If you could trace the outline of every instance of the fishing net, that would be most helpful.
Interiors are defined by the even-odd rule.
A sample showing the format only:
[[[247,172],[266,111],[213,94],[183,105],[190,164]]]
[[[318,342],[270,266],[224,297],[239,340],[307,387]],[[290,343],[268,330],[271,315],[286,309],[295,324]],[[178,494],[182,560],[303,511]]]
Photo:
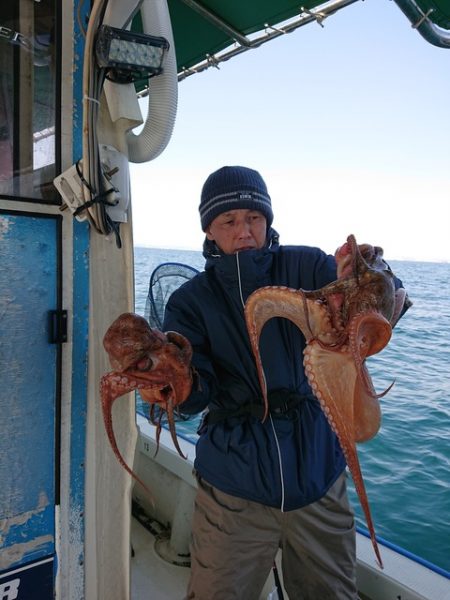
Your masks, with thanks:
[[[174,262],[169,262],[158,265],[150,276],[148,296],[146,301],[145,316],[152,328],[162,329],[165,307],[170,296],[177,289],[184,283],[196,275],[199,271],[193,267],[185,264]]]
[[[156,267],[150,277],[149,286],[144,315],[152,328],[162,329],[166,304],[172,293],[184,283],[196,275],[199,271],[193,267],[181,263],[173,262],[163,263]],[[139,412],[148,418],[150,417],[148,404],[143,402],[138,393],[138,402],[137,407]],[[185,421],[191,419],[195,419],[197,415],[184,415],[177,409],[174,416],[176,421]],[[158,407],[155,407],[155,417],[162,418],[162,423],[166,425],[166,414],[160,415]]]

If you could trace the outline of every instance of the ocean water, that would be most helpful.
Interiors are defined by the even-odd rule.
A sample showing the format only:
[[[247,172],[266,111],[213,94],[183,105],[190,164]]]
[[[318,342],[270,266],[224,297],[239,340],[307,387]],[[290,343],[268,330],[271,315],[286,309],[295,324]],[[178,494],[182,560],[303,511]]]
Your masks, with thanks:
[[[414,304],[397,325],[389,345],[379,354],[369,359],[367,364],[377,391],[382,392],[394,381],[394,385],[387,395],[380,399],[383,417],[381,429],[374,439],[358,446],[359,456],[377,535],[450,572],[450,264],[394,261],[390,261],[392,269],[402,280]],[[150,275],[156,266],[164,262],[182,262],[202,270],[204,262],[200,252],[135,248],[135,272],[136,312],[144,314]],[[195,441],[197,420],[177,423],[177,432]],[[365,529],[365,521],[351,482],[349,488],[358,524]]]

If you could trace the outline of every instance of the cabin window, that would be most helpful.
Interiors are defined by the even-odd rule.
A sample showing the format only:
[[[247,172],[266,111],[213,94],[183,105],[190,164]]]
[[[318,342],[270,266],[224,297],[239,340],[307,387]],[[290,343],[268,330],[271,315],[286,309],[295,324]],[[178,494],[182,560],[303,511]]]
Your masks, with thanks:
[[[58,160],[57,142],[58,138],[57,123],[57,85],[59,60],[56,51],[57,25],[55,0],[3,0],[0,5],[0,197],[59,204],[59,197],[53,186]]]

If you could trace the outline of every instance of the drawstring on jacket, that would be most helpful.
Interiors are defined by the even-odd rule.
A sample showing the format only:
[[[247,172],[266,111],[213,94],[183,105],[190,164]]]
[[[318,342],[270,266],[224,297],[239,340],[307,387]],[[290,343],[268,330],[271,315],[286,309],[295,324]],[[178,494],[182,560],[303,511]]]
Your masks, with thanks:
[[[269,412],[269,417],[277,449],[281,486],[281,504],[280,508],[282,512],[284,511],[285,491],[283,469],[279,444],[274,425],[272,416]],[[284,600],[283,592],[276,563],[274,560],[272,569],[273,569],[275,583],[279,600]],[[243,297],[241,281],[239,258],[239,254],[237,251],[236,255],[236,259],[238,282],[240,297],[243,309],[245,308],[245,303]],[[262,406],[250,404],[249,406],[250,410],[259,409],[263,412],[264,410]],[[283,399],[284,405],[287,405],[286,401]],[[263,372],[264,380],[265,376]]]
[[[284,512],[285,491],[283,467],[281,457],[281,453],[278,439],[271,414],[269,412],[269,417],[277,449],[278,460],[280,473],[281,493],[281,504],[280,508]],[[240,296],[243,309],[245,308],[245,303],[243,298],[242,289],[239,260],[239,254],[237,251],[236,256],[236,260],[238,281],[239,289]],[[265,376],[263,372],[264,380]]]

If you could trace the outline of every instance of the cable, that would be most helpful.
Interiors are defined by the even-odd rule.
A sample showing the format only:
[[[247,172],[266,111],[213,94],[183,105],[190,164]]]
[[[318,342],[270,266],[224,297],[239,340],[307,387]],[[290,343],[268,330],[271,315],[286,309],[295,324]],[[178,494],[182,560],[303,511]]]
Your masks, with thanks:
[[[89,222],[98,233],[107,235],[114,231],[118,247],[122,247],[119,232],[119,225],[111,220],[106,211],[106,207],[109,203],[106,198],[114,189],[110,187],[106,187],[100,159],[99,146],[97,134],[97,127],[100,105],[100,99],[105,79],[105,71],[97,67],[95,56],[95,36],[102,22],[108,2],[108,0],[95,0],[90,16],[86,33],[83,76],[83,135],[82,164],[83,178],[87,183],[83,185],[84,206]]]

